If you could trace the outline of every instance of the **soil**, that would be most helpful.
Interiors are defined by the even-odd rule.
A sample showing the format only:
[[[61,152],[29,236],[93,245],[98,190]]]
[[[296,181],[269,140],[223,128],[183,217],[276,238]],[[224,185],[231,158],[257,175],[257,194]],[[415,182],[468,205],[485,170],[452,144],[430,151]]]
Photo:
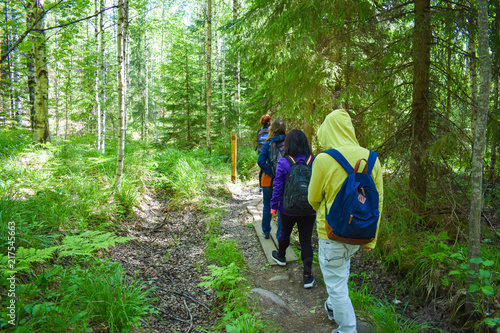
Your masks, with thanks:
[[[204,276],[210,275],[204,255],[206,244],[203,228],[199,228],[205,217],[190,208],[171,210],[163,193],[147,193],[129,221],[125,224],[129,227],[120,233],[135,240],[117,246],[110,254],[113,259],[121,262],[131,278],[135,274],[154,288],[154,305],[158,312],[147,319],[149,328],[142,324],[145,331],[162,332],[191,332],[212,327],[219,313],[214,311],[215,293],[198,286]],[[221,207],[226,211],[221,223],[223,237],[237,241],[246,261],[247,269],[246,275],[247,283],[254,289],[252,293],[257,312],[268,324],[278,332],[298,333],[307,332],[330,333],[337,325],[328,319],[323,306],[327,296],[319,267],[314,264],[313,271],[316,281],[312,289],[303,289],[302,265],[299,261],[289,263],[284,267],[269,264],[253,227],[253,218],[247,209],[248,203],[260,197],[257,184],[238,185],[228,185],[227,193],[217,193],[226,197],[223,201],[214,201],[213,205]],[[405,320],[432,323],[435,328],[444,332],[463,332],[458,328],[452,328],[446,321],[446,308],[438,302],[429,302],[425,307],[414,305],[409,298],[396,294],[397,277],[383,271],[381,266],[375,258],[359,250],[351,262],[351,270],[357,283],[363,279],[372,287],[371,294],[382,300],[387,299],[394,303],[395,310],[404,315]],[[358,332],[374,332],[364,318],[358,318]],[[313,239],[313,249],[317,254],[317,239]],[[292,243],[293,248],[299,249],[298,241]],[[363,278],[361,272],[367,272]]]

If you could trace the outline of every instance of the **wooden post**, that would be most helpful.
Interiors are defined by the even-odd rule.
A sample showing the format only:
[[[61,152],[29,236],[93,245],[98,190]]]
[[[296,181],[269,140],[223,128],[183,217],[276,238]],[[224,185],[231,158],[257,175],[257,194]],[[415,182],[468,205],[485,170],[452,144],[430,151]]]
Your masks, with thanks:
[[[237,160],[237,136],[234,132],[232,135],[231,144],[231,181],[236,184],[236,180]]]

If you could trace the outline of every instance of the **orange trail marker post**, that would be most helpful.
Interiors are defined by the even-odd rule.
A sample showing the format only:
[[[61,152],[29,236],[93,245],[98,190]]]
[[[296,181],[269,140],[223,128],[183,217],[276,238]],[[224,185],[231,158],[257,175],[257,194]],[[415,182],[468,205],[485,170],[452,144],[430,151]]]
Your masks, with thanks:
[[[231,181],[236,184],[236,180],[237,160],[237,136],[236,134],[232,134],[231,143]]]

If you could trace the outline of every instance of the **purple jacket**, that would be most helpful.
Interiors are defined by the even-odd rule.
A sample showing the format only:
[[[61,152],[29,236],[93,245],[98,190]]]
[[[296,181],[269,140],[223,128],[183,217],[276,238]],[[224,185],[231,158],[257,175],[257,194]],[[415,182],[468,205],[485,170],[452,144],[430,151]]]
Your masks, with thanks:
[[[286,215],[294,216],[294,214],[287,213],[284,209],[283,198],[283,194],[286,181],[287,178],[292,165],[284,156],[278,161],[276,169],[276,175],[273,181],[273,191],[272,198],[270,203],[271,209],[275,209]],[[293,157],[297,163],[301,164],[305,163],[308,157],[304,155],[300,155],[296,157]],[[312,165],[315,158],[313,155],[309,164],[312,171]]]

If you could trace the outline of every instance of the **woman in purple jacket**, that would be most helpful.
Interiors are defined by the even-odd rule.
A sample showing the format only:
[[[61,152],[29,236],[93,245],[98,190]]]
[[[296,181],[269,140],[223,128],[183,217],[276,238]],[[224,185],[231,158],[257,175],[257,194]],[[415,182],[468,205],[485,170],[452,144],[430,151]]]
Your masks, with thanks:
[[[273,192],[271,202],[271,214],[276,218],[278,210],[280,215],[281,228],[281,232],[279,236],[279,247],[278,251],[272,251],[272,257],[281,266],[286,266],[286,250],[290,243],[290,236],[296,222],[297,224],[301,249],[301,258],[303,262],[303,270],[304,288],[311,288],[314,283],[314,278],[312,274],[312,263],[313,259],[312,240],[312,236],[315,219],[315,213],[310,215],[294,215],[289,213],[284,210],[283,195],[285,184],[292,165],[287,158],[283,157],[278,162],[275,176],[273,184]],[[310,158],[309,165],[311,169],[314,158],[311,153],[307,138],[302,131],[295,129],[288,133],[285,139],[284,146],[284,154],[293,157],[296,163],[305,164]]]

